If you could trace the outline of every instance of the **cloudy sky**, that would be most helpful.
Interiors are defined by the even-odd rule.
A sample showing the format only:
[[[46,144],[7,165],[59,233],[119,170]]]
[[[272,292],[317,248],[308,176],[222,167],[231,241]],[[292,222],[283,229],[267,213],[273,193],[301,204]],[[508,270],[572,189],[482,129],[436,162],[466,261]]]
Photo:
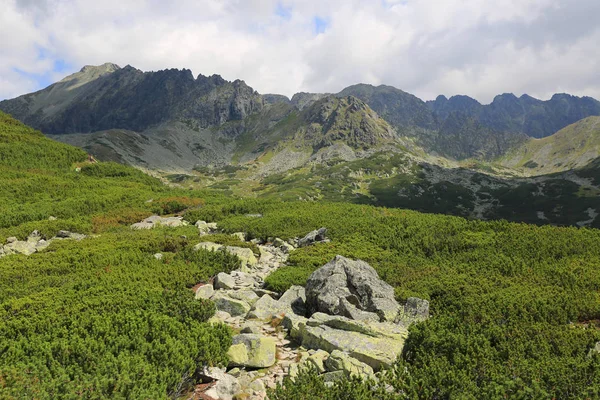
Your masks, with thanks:
[[[170,0],[0,0],[0,99],[13,97],[42,88],[88,64],[96,65],[111,61],[122,66],[129,64],[145,71],[169,68],[190,68],[195,75],[217,73],[230,80],[241,78],[261,93],[281,93],[289,96],[298,91],[336,92],[353,83],[390,84],[428,100],[440,95],[466,94],[487,103],[498,93],[510,92],[520,95],[526,93],[545,99],[557,91],[600,98],[600,0]]]

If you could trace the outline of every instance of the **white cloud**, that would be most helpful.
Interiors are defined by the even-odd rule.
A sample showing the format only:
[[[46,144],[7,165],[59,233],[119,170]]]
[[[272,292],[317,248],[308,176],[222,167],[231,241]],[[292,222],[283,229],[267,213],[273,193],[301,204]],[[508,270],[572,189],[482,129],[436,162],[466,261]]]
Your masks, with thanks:
[[[600,98],[600,54],[596,49],[600,39],[600,27],[594,18],[600,11],[598,0],[378,0],[176,0],[169,2],[157,0],[105,0],[98,2],[83,0],[0,0],[0,36],[11,39],[0,42],[0,98],[8,98],[40,88],[35,76],[56,76],[54,62],[62,59],[74,72],[86,64],[98,64],[110,61],[122,65],[130,64],[140,69],[189,68],[196,74],[220,74],[227,79],[242,79],[262,93],[274,92],[290,95],[298,91],[336,92],[353,83],[390,84],[429,100],[439,94],[468,94],[486,103],[502,92],[526,93],[546,99],[558,90]],[[329,23],[324,33],[316,34],[314,24],[316,16]]]

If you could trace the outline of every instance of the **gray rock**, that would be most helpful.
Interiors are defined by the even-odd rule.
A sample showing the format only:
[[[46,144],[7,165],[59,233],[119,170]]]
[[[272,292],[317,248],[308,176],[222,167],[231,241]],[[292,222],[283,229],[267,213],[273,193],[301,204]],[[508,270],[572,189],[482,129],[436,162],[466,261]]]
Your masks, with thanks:
[[[198,299],[210,299],[214,294],[214,290],[212,285],[210,284],[204,284],[206,285],[199,286],[196,291],[195,294],[195,298]]]
[[[248,318],[251,318],[265,320],[271,319],[274,315],[275,316],[284,311],[280,303],[272,298],[268,295],[264,295],[255,303],[251,310],[248,314]]]
[[[232,246],[228,246],[224,249],[228,252],[235,255],[240,259],[241,263],[241,269],[249,267],[253,267],[257,265],[258,261],[255,256],[251,249],[247,248],[238,247]]]
[[[207,223],[204,221],[198,220],[195,224],[199,231],[199,234],[202,236],[210,233],[210,229]]]
[[[343,371],[331,371],[333,372],[328,372],[321,375],[321,377],[324,381],[327,387],[333,386],[335,382],[340,381],[346,379],[347,374]]]
[[[193,250],[196,251],[202,250],[213,251],[218,251],[220,250],[225,246],[211,242],[201,242],[194,246]]]
[[[262,331],[259,325],[260,324],[253,324],[249,322],[246,322],[241,328],[240,333],[260,334],[262,333]]]
[[[307,362],[313,365],[316,369],[318,373],[324,373],[326,370],[324,364],[328,357],[329,357],[329,353],[323,350],[319,349],[315,352],[315,353],[308,357]]]
[[[36,251],[40,251],[46,248],[50,245],[50,242],[43,239],[42,239],[35,244]]]
[[[312,273],[306,283],[306,304],[309,313],[320,311],[332,315],[342,314],[350,318],[352,313],[348,312],[342,301],[344,299],[361,311],[376,313],[382,321],[395,321],[401,307],[395,300],[393,287],[380,279],[377,273],[370,265],[360,260],[352,260],[338,255],[330,262]]]
[[[241,290],[231,291],[227,294],[232,298],[237,299],[245,302],[252,306],[257,303],[259,299],[258,295],[253,291],[249,289],[243,289]]]
[[[152,256],[157,260],[162,260],[163,256],[163,254],[161,253],[157,253]]]
[[[50,221],[56,221],[57,219],[57,218],[53,216],[49,216],[48,219]]]
[[[153,223],[143,222],[138,222],[140,223],[135,223],[130,226],[131,229],[138,230],[142,230],[151,229],[155,226],[154,225]]]
[[[215,367],[204,368],[203,375],[204,375],[217,381],[215,386],[213,387],[219,399],[224,400],[232,400],[235,395],[241,391],[241,386],[236,378],[232,375],[228,374],[223,370]]]
[[[429,302],[425,300],[416,297],[412,297],[407,299],[407,301],[400,313],[398,317],[398,321],[407,322],[409,323],[423,321],[429,318]]]
[[[306,297],[305,288],[301,286],[292,286],[280,297],[278,301],[283,307],[291,309],[295,314],[300,315],[306,315],[306,305],[305,307]]]
[[[4,246],[4,252],[8,255],[13,254],[17,254],[30,255],[36,252],[37,250],[36,246],[37,242],[29,241],[14,241]]]
[[[217,289],[223,289],[230,290],[234,288],[235,286],[235,278],[230,275],[223,272],[221,272],[215,277],[214,282],[214,288]]]
[[[370,336],[357,332],[335,329],[325,325],[316,326],[300,325],[300,336],[302,345],[307,348],[312,349],[322,349],[326,351],[331,352],[338,350],[348,353],[349,356],[358,360],[368,365],[376,371],[389,368],[394,364],[397,358],[402,352],[405,340],[408,334],[407,331],[403,336],[399,335],[395,338],[387,337],[376,337]]]
[[[244,315],[246,315],[251,308],[249,304],[245,302],[240,300],[234,299],[221,292],[216,292],[211,298],[212,302],[213,300],[217,309],[217,310],[226,312],[233,317]]]
[[[229,350],[228,355],[230,360],[230,364],[234,366],[241,366],[255,368],[265,368],[274,365],[276,361],[276,341],[272,338],[254,334],[241,334],[232,337],[232,345]]]
[[[326,236],[327,229],[325,228],[320,228],[320,229],[313,231],[309,233],[304,237],[298,241],[298,247],[305,247],[313,244],[317,242],[321,242],[325,240],[326,238],[325,234]]]
[[[36,243],[43,239],[42,238],[41,234],[36,230],[35,230],[28,236],[27,241],[27,242]]]
[[[244,242],[246,241],[246,234],[243,232],[236,232],[230,235],[237,238],[241,241]]]
[[[17,239],[19,238],[12,236],[14,237],[10,237],[6,239],[6,243],[9,244],[13,243],[19,240]]]
[[[347,376],[364,377],[369,377],[374,375],[373,369],[368,365],[351,357],[346,353],[335,349],[325,361],[325,365],[328,371],[332,372],[342,370]]]
[[[293,339],[301,341],[302,335],[302,330],[307,323],[308,319],[302,316],[297,315],[293,313],[286,313],[283,319],[282,324],[288,331],[290,335]]]

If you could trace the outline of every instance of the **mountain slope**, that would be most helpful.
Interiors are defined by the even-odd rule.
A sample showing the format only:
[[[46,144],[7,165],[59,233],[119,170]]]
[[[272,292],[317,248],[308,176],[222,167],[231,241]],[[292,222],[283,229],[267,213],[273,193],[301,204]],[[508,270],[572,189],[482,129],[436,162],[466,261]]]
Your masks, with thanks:
[[[130,66],[120,68],[112,63],[96,67],[86,66],[79,72],[39,92],[0,102],[0,109],[48,134],[86,133],[112,129],[123,129],[141,131],[168,121],[193,119],[196,126],[205,127],[233,120],[239,120],[254,112],[260,111],[264,105],[262,97],[242,81],[228,82],[217,75],[206,77],[200,74],[195,80],[190,70],[166,70],[155,72],[143,72]]]
[[[585,166],[600,156],[600,117],[589,117],[568,126],[551,136],[540,139],[531,139],[502,157],[499,162],[504,166],[520,170],[527,175],[538,175],[577,169]]]
[[[488,105],[482,105],[475,100],[465,96],[454,96],[447,100],[444,96],[439,96],[436,100],[427,102],[429,107],[439,120],[444,120],[451,113],[457,111],[474,118],[484,126],[499,132],[523,133],[531,137],[540,138],[551,135],[570,124],[587,117],[600,115],[600,102],[589,97],[579,97],[566,94],[555,94],[549,101],[542,101],[527,95],[518,98],[512,94],[503,94],[495,97],[492,103]]]

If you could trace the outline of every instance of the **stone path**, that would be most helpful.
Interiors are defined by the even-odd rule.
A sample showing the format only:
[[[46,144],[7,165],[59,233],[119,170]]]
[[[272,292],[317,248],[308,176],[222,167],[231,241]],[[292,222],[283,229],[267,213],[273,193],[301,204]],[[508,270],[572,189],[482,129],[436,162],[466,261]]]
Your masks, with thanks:
[[[364,262],[351,260],[339,256],[313,274],[309,280],[312,285],[308,292],[304,287],[293,286],[281,295],[264,289],[264,280],[271,273],[287,263],[289,253],[297,248],[327,241],[325,228],[307,234],[305,238],[286,241],[275,239],[267,244],[254,241],[260,252],[257,259],[250,249],[220,245],[206,240],[194,248],[215,251],[226,251],[237,255],[240,260],[240,267],[229,274],[219,273],[211,284],[196,286],[196,298],[210,299],[215,302],[218,311],[209,322],[227,324],[237,332],[228,353],[230,364],[227,368],[204,368],[205,381],[188,399],[223,399],[242,398],[252,400],[266,399],[266,388],[274,388],[288,375],[293,379],[303,366],[312,365],[329,384],[352,375],[376,378],[379,372],[391,366],[401,352],[409,324],[427,317],[428,302],[412,298],[402,307],[393,299],[393,288],[379,279],[374,269]],[[196,225],[205,239],[210,239],[210,233],[216,232],[217,227],[198,220]],[[335,306],[335,310],[318,308],[321,303]],[[245,239],[245,233],[234,233],[241,239]],[[332,297],[331,293],[339,293],[339,298]],[[338,305],[344,305],[342,312],[337,309]],[[331,287],[331,282],[335,285],[349,287]],[[347,277],[339,280],[340,274]]]

